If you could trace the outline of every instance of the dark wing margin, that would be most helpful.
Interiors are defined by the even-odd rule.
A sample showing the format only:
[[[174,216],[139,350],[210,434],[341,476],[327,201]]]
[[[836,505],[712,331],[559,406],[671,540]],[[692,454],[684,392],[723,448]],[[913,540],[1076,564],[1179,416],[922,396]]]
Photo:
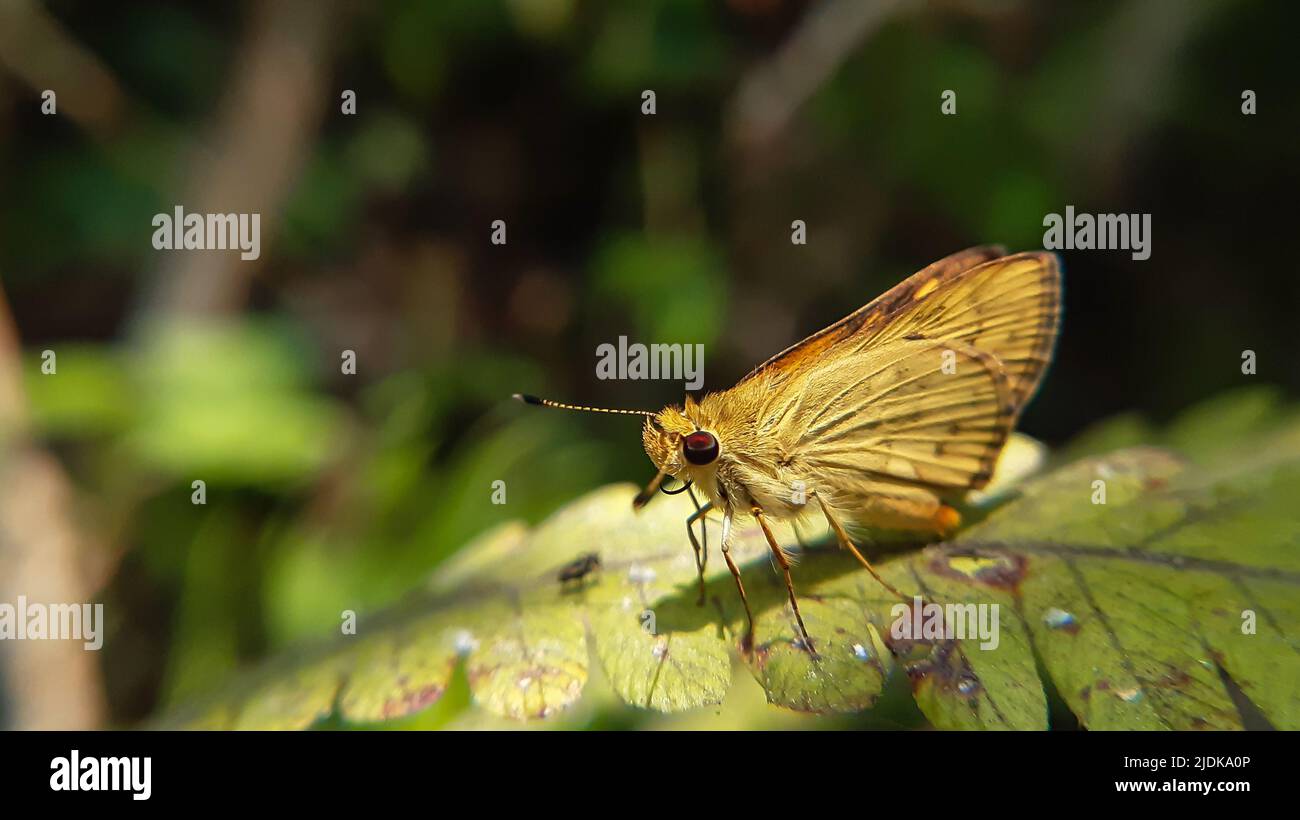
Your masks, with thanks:
[[[932,281],[944,281],[985,263],[1003,257],[1006,252],[1004,246],[986,245],[969,248],[940,259],[919,271],[851,314],[794,344],[757,366],[741,380],[742,382],[763,373],[782,369],[804,359],[818,356],[838,343],[852,337],[866,326],[876,324],[884,317],[912,304],[915,293]]]

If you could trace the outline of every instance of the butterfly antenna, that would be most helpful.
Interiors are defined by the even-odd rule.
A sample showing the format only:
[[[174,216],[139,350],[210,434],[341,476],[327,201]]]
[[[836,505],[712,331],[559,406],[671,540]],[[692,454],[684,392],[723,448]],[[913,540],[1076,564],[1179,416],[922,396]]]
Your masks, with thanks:
[[[604,408],[571,404],[553,401],[526,394],[515,393],[512,398],[527,404],[567,410],[627,415],[638,415],[654,418],[657,414],[650,411]]]
[[[516,394],[513,398],[526,404],[569,410],[612,414],[644,416],[654,421],[658,414],[653,412],[637,410],[605,408],[577,405],[553,401],[526,394]],[[661,469],[652,481],[633,500],[633,509],[639,509],[647,503],[666,478],[667,472]]]

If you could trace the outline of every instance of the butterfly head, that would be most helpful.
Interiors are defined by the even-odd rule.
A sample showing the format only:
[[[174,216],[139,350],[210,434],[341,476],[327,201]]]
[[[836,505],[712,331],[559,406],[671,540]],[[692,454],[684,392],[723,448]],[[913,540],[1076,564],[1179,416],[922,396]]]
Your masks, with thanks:
[[[695,431],[694,425],[684,416],[679,408],[670,406],[646,420],[642,433],[643,444],[648,456],[660,471],[676,478],[684,471],[685,463],[682,448],[683,439]]]
[[[648,455],[662,475],[709,486],[721,452],[721,444],[716,434],[692,417],[699,406],[689,399],[685,408],[670,406],[648,419],[643,429],[643,444]]]

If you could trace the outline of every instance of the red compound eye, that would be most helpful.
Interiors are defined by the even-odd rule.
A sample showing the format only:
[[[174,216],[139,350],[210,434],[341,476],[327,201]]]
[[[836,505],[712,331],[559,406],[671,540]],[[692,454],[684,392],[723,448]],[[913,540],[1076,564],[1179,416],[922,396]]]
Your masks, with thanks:
[[[706,431],[698,431],[686,436],[683,441],[683,452],[687,461],[696,465],[706,465],[716,460],[719,454],[719,443],[714,435]]]

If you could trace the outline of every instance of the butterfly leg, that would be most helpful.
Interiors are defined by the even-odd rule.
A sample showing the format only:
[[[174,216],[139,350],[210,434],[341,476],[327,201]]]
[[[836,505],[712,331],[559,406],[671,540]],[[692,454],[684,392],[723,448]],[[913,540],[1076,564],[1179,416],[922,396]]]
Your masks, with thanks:
[[[746,653],[753,649],[754,630],[754,622],[753,617],[740,573],[730,554],[730,536],[733,514],[729,507],[724,514],[721,549],[723,556],[736,583],[747,616],[747,629],[741,644]]]
[[[704,518],[713,507],[712,501],[701,506],[692,491],[688,491],[692,501],[695,505],[697,511],[686,519],[686,524],[691,543],[694,550],[696,560],[699,585],[699,596],[697,605],[704,606],[706,599],[705,571],[707,566],[707,522]],[[701,523],[701,532],[703,544],[696,538],[693,525],[698,519]]]
[[[789,560],[775,539],[761,508],[755,506],[750,510],[759,524],[770,547],[782,570],[788,594],[789,600],[799,627],[800,635],[806,650],[815,658],[816,652],[803,620],[793,586]]]
[[[867,560],[854,545],[840,521],[835,517],[826,503],[819,494],[812,493],[817,500],[825,517],[832,528],[841,547],[847,550],[867,569],[877,582],[901,600],[910,602],[912,599],[904,595],[881,577]]]

